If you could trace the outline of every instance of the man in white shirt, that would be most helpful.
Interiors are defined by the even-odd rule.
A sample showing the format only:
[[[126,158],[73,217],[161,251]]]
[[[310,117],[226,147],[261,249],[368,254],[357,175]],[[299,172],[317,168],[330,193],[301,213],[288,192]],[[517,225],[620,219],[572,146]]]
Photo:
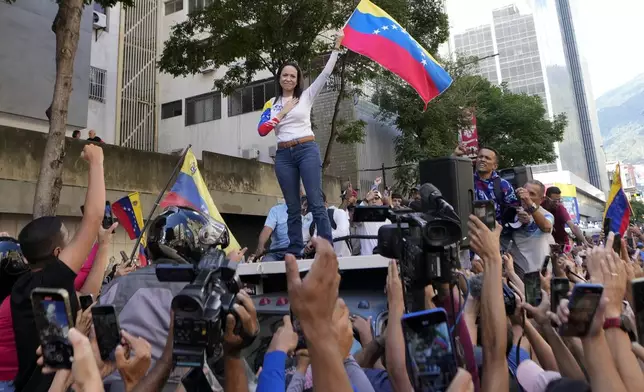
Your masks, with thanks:
[[[350,226],[349,215],[346,211],[335,206],[328,206],[326,196],[323,192],[323,198],[329,217],[332,230],[332,235],[333,239],[344,237],[350,235]],[[347,257],[352,255],[347,240],[342,241],[334,241],[333,245],[335,252],[338,257]],[[317,228],[315,227],[315,223],[311,222],[307,228],[306,233],[303,233],[305,242],[307,244],[313,235],[317,235]]]
[[[383,222],[355,222],[357,227],[356,232],[357,235],[372,236],[377,236],[379,228],[386,224],[392,223],[388,219]],[[361,255],[372,255],[374,249],[377,245],[377,239],[360,239]],[[368,192],[366,199],[366,204],[370,206],[383,206],[382,196],[378,190]]]
[[[520,277],[529,272],[533,272],[539,270],[542,265],[545,258],[550,252],[550,248],[549,243],[552,236],[551,233],[554,222],[554,216],[542,207],[541,204],[545,196],[545,186],[540,182],[535,180],[531,180],[522,188],[516,189],[516,193],[522,204],[522,209],[519,209],[517,215],[522,226],[512,232],[514,245],[509,251],[514,258],[515,270]]]

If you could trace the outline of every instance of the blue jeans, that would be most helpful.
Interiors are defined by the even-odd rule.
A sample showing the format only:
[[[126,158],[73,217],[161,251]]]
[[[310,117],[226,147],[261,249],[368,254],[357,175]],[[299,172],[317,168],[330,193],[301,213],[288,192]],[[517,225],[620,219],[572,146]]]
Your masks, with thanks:
[[[287,253],[300,255],[304,247],[302,232],[302,222],[300,196],[300,176],[307,195],[308,209],[313,215],[319,237],[324,238],[332,243],[332,232],[322,193],[322,164],[319,147],[316,142],[311,141],[288,148],[278,149],[275,158],[275,172],[287,206],[288,220],[288,235],[290,243]]]
[[[15,388],[14,390],[13,382],[11,381],[0,381],[0,392],[14,392]]]

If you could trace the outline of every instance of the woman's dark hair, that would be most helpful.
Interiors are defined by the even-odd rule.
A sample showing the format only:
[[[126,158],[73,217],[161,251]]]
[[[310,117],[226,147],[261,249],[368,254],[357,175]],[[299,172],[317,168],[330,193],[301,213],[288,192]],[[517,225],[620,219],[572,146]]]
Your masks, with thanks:
[[[52,258],[55,248],[64,246],[64,239],[62,231],[63,224],[60,218],[53,216],[44,216],[36,219],[27,224],[20,232],[18,238],[22,252],[28,264],[37,264]]]
[[[282,96],[283,92],[280,82],[281,73],[285,67],[290,66],[294,67],[297,72],[297,82],[293,94],[295,98],[300,98],[303,92],[303,76],[301,68],[296,63],[292,62],[287,62],[280,67],[276,77],[276,85],[277,91],[276,100]]]

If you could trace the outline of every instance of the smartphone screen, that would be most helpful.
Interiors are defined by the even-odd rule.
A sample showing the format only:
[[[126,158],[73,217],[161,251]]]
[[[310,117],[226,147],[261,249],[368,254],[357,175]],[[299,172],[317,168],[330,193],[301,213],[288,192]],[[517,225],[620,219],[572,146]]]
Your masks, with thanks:
[[[69,329],[73,327],[72,315],[68,292],[63,289],[55,289],[37,288],[32,291],[31,298],[36,324],[39,334],[40,343],[42,347],[44,364],[49,367],[56,369],[71,369],[73,353],[73,349],[71,344],[68,339]]]
[[[588,332],[598,306],[603,292],[603,286],[595,284],[576,284],[573,289],[569,304],[569,312],[568,323],[561,326],[560,331],[560,336],[574,336],[581,337],[586,336]]]
[[[540,305],[541,299],[541,282],[540,271],[533,271],[535,272],[526,273],[524,276],[526,302],[532,306],[536,307]]]
[[[93,296],[92,294],[88,294],[84,295],[80,295],[79,298],[79,302],[82,309],[82,310],[86,310],[87,309],[92,305],[94,301]]]
[[[104,215],[102,225],[104,229],[108,229],[114,222],[114,218],[113,218],[111,205],[109,201],[106,201]]]
[[[118,319],[114,305],[102,305],[92,307],[92,316],[99,352],[102,360],[113,359],[114,352],[121,340],[121,334]]]
[[[293,330],[297,333],[298,337],[298,341],[296,349],[296,351],[298,350],[307,348],[306,341],[300,325],[298,320],[294,315],[292,311],[290,313],[291,322],[293,327]]]
[[[555,314],[561,299],[566,298],[570,287],[569,284],[569,280],[566,278],[559,278],[555,277],[551,279],[551,311]]]
[[[638,333],[637,339],[640,344],[644,344],[644,278],[641,278],[632,280],[632,291],[634,302],[634,309],[633,309],[635,316],[636,326]]]
[[[472,202],[472,208],[473,214],[481,220],[490,230],[494,230],[496,226],[496,213],[494,201],[490,200],[478,200]]]
[[[447,320],[447,313],[441,308],[428,310],[404,315],[401,320],[405,337],[408,365],[414,386],[415,391],[427,391],[442,392],[447,390],[457,371],[457,364]]]

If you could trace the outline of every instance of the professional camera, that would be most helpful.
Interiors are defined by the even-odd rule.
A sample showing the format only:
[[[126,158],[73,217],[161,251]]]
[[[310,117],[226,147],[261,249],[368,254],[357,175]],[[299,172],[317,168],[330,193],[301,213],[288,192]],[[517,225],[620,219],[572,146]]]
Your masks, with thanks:
[[[394,223],[384,225],[378,229],[378,253],[384,257],[398,259],[400,264],[402,278],[406,281],[405,285],[414,291],[421,291],[430,283],[434,281],[452,283],[452,269],[460,267],[459,252],[459,244],[462,238],[460,219],[450,204],[444,200],[440,191],[433,184],[425,183],[419,189],[421,200],[421,212],[416,212],[407,208],[403,208],[394,210],[387,207],[356,207],[354,214],[354,222],[382,222],[388,219]]]
[[[171,207],[152,222],[148,238],[148,252],[153,256],[158,280],[162,282],[189,282],[172,301],[172,309],[174,313],[174,336],[173,359],[177,366],[188,367],[202,367],[206,361],[215,361],[223,355],[222,344],[226,315],[231,313],[237,317],[233,309],[237,294],[241,288],[240,280],[236,273],[237,263],[229,261],[221,248],[228,247],[229,235],[225,225],[197,211],[185,208]]]

